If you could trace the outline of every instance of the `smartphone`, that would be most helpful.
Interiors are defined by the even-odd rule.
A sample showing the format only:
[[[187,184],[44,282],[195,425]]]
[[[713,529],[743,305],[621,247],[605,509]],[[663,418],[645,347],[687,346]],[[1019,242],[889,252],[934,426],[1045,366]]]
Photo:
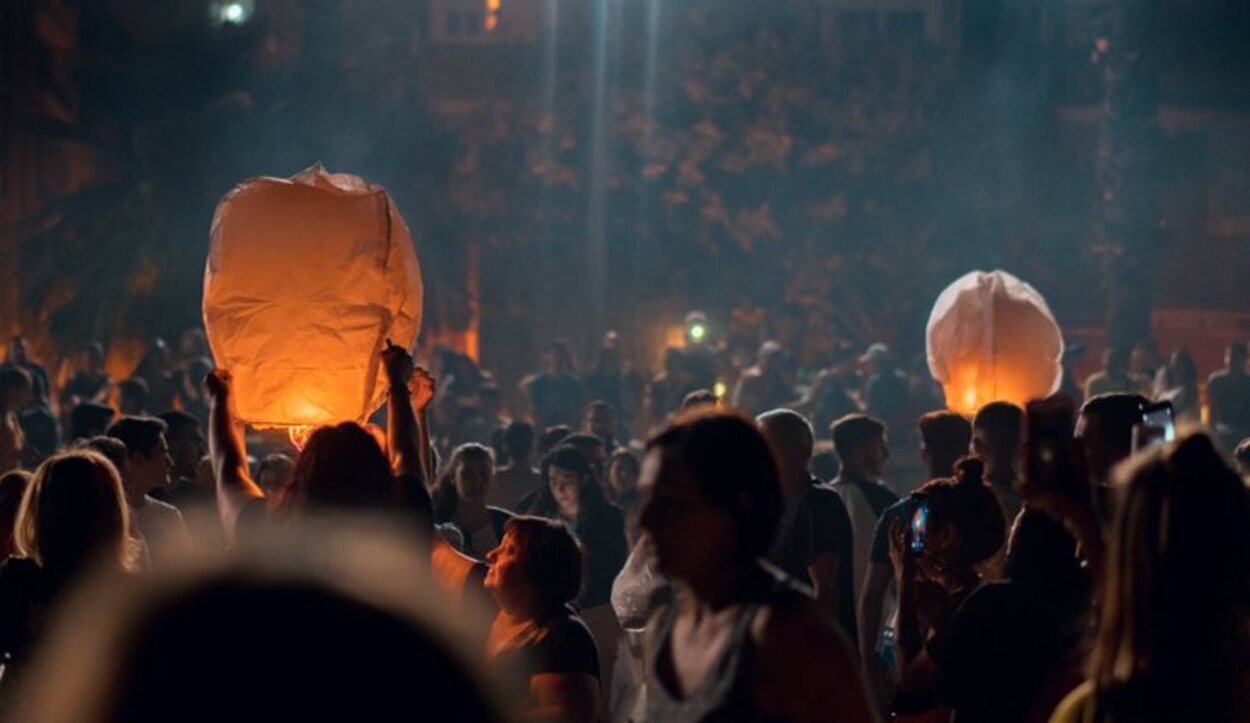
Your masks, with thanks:
[[[1143,410],[1141,421],[1133,427],[1132,443],[1134,453],[1175,440],[1175,432],[1174,408],[1170,401],[1165,401],[1147,405]]]
[[[919,502],[912,516],[911,525],[910,548],[913,553],[919,553],[924,551],[925,547],[925,537],[929,512],[928,504],[924,502]]]
[[[1072,482],[1071,475],[1075,473],[1072,464],[1076,407],[1073,401],[1066,397],[1060,396],[1029,402],[1026,406],[1025,476],[1029,484],[1038,489],[1053,489]]]

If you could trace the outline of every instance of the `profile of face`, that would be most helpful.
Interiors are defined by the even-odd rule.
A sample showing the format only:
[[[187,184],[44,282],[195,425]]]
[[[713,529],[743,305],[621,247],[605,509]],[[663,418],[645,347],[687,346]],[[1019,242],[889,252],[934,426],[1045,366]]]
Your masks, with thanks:
[[[136,486],[145,492],[165,487],[170,484],[173,465],[169,446],[163,433],[149,454],[145,455],[141,453],[130,455],[130,474]]]
[[[612,489],[619,495],[637,490],[639,485],[639,475],[634,464],[623,458],[617,458],[612,461],[608,469],[608,482]]]
[[[197,429],[190,429],[181,431],[170,439],[170,455],[175,468],[182,470],[194,470],[207,449],[202,433]]]
[[[486,554],[486,561],[491,565],[483,581],[483,587],[499,606],[505,610],[516,609],[535,596],[536,592],[525,573],[524,564],[524,548],[517,541],[515,533],[510,530],[504,534],[498,546]]]
[[[456,468],[453,479],[457,495],[460,499],[475,502],[484,501],[491,484],[494,472],[493,467],[489,460],[470,457],[461,459]]]
[[[548,474],[548,485],[552,495],[559,509],[560,514],[571,519],[577,519],[580,507],[580,492],[581,478],[576,472],[564,468],[552,466]]]
[[[949,574],[955,569],[960,547],[960,539],[957,529],[949,524],[931,526],[926,530],[924,549],[916,555],[917,569],[921,577],[944,587],[962,578]]]
[[[880,477],[890,457],[888,439],[884,433],[864,442],[861,453],[861,462],[864,472],[870,477]]]
[[[640,527],[648,533],[654,550],[658,569],[672,578],[687,579],[733,564],[736,554],[737,539],[735,521],[730,511],[707,500],[684,464],[675,455],[653,448],[643,460],[639,485],[646,498],[640,517]]]

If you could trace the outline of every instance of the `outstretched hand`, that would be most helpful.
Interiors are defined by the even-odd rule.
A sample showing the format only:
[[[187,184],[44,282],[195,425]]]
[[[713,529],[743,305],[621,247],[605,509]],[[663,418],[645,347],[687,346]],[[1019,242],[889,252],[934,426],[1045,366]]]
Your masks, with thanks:
[[[211,371],[207,374],[204,380],[204,384],[211,401],[220,403],[228,398],[232,389],[233,380],[232,375],[228,370],[219,368]]]
[[[395,345],[391,340],[387,339],[381,356],[389,385],[394,388],[403,388],[407,386],[414,369],[414,363],[411,355],[403,348]]]

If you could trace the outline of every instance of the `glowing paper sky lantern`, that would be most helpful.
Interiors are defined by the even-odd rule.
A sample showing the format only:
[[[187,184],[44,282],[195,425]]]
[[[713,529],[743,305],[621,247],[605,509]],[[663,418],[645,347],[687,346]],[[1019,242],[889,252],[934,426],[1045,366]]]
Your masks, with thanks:
[[[406,225],[385,189],[347,174],[330,174],[317,165],[289,179],[261,178],[241,182],[220,201],[213,222],[204,285],[203,310],[207,334],[217,366],[232,371],[238,415],[257,428],[287,428],[296,440],[318,425],[348,421],[364,421],[384,400],[385,384],[380,357],[386,339],[412,350],[422,319],[422,284],[419,263]]]
[[[948,407],[970,414],[992,401],[1007,401],[1022,405],[1029,400],[1052,395],[1061,385],[1064,343],[1060,329],[1043,297],[1028,284],[1003,271],[978,272],[962,276],[940,294],[929,318],[926,334],[927,355],[931,374],[944,386]]]

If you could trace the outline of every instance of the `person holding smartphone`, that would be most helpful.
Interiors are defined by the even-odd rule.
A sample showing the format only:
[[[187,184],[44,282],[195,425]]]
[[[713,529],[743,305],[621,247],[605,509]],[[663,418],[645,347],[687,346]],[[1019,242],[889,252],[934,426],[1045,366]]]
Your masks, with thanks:
[[[936,706],[939,701],[940,669],[930,650],[930,642],[941,638],[957,608],[983,583],[977,566],[995,556],[1004,544],[1006,533],[1001,507],[984,480],[984,464],[979,458],[967,457],[957,463],[954,477],[932,480],[912,495],[916,503],[911,519],[896,521],[891,532],[891,555],[899,597],[895,653],[898,664],[899,692],[894,705],[896,713],[918,713]]]

